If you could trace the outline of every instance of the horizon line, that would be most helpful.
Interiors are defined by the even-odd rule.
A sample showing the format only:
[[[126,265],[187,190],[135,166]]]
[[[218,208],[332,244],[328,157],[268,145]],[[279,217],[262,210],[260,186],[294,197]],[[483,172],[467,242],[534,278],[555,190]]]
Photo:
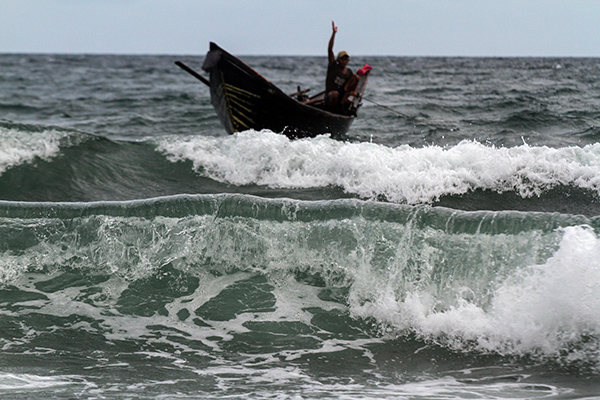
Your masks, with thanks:
[[[62,52],[40,51],[26,52],[28,51],[0,51],[0,55],[34,55],[77,56],[164,56],[193,57],[203,57],[206,53],[187,53],[149,52],[112,52],[114,53],[100,51],[84,52]],[[600,58],[600,55],[455,55],[433,54],[428,55],[424,54],[415,54],[411,55],[407,54],[402,55],[396,54],[357,54],[352,56],[361,58],[376,57],[419,58],[549,58]],[[281,54],[267,53],[261,54],[255,53],[253,54],[231,53],[238,57],[293,57],[297,58],[308,57],[320,57],[327,58],[327,54]]]

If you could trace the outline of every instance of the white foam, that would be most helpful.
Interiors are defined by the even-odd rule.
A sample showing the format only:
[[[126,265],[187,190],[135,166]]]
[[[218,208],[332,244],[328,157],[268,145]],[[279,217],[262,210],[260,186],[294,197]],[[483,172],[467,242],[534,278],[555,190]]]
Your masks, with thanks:
[[[325,136],[302,140],[291,140],[282,135],[267,131],[248,131],[225,137],[172,138],[163,140],[157,148],[173,162],[191,160],[195,170],[212,179],[237,185],[253,184],[281,188],[307,188],[336,186],[364,198],[375,198],[383,194],[389,201],[412,204],[431,202],[443,195],[462,194],[475,189],[487,189],[499,192],[514,191],[524,197],[538,195],[543,191],[557,185],[571,185],[600,192],[600,144],[556,149],[524,145],[510,148],[499,148],[465,140],[452,147],[430,146],[416,149],[407,145],[394,148],[371,143],[350,143],[333,140]]]
[[[0,373],[0,391],[6,391],[25,390],[44,389],[61,386],[70,385],[74,383],[80,383],[81,379],[78,379],[79,382],[73,382],[73,376],[40,376],[29,374]]]
[[[591,228],[584,226],[563,228],[563,236],[558,249],[545,263],[519,269],[495,288],[490,304],[481,304],[461,299],[454,305],[444,307],[432,293],[425,290],[408,292],[402,299],[390,288],[382,291],[368,302],[353,301],[352,310],[358,316],[372,316],[398,329],[415,331],[422,337],[440,341],[459,350],[465,348],[509,354],[535,354],[553,358],[561,356],[561,352],[568,352],[568,361],[586,360],[600,365],[600,351],[598,341],[600,334],[600,249],[600,241]]]
[[[38,158],[47,160],[57,155],[60,151],[60,143],[61,139],[68,136],[67,132],[62,132],[52,129],[45,130],[41,132],[28,132],[15,129],[11,129],[0,126],[0,175],[8,169],[15,166],[31,162]]]

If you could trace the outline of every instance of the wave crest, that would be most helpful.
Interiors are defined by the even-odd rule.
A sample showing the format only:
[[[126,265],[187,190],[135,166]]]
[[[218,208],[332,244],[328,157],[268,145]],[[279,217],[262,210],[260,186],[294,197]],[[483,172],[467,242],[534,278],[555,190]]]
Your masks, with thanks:
[[[476,190],[489,190],[500,193],[512,190],[524,198],[535,196],[560,185],[579,187],[600,193],[600,144],[555,149],[545,146],[537,147],[525,145],[509,148],[487,146],[475,141],[463,141],[452,147],[431,146],[416,148],[405,145],[393,148],[371,143],[353,143],[337,141],[324,136],[309,140],[292,140],[269,131],[248,131],[224,138],[199,137],[163,140],[157,148],[173,162],[192,160],[195,171],[212,179],[236,185],[263,185],[276,188],[309,188],[335,186],[366,199],[383,198],[391,202],[411,204],[431,203],[443,196],[460,195]]]
[[[27,163],[32,163],[37,159],[48,160],[59,155],[62,147],[68,147],[86,139],[86,135],[58,128],[8,123],[0,123],[0,175],[10,168]]]

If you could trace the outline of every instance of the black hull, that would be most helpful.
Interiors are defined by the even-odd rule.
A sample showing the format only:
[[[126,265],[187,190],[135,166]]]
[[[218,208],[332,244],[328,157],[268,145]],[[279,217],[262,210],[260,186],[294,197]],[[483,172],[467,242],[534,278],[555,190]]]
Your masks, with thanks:
[[[210,87],[212,103],[226,131],[231,134],[250,129],[259,130],[268,129],[278,133],[282,133],[293,138],[312,137],[322,134],[330,134],[334,136],[342,136],[348,131],[355,118],[354,116],[335,114],[321,109],[315,106],[305,104],[286,94],[240,60],[225,51],[212,42],[202,68],[210,74]]]

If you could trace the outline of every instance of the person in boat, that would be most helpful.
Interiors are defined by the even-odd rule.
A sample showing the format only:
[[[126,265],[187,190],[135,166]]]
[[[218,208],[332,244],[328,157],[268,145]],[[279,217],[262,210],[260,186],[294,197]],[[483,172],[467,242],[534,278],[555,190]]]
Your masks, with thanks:
[[[347,66],[349,62],[349,54],[345,51],[341,51],[335,56],[333,50],[335,38],[338,29],[332,20],[332,33],[328,47],[328,66],[326,80],[326,89],[325,102],[328,110],[331,111],[343,112],[348,110],[351,102],[348,96],[356,96],[356,89],[360,78],[350,70]]]

